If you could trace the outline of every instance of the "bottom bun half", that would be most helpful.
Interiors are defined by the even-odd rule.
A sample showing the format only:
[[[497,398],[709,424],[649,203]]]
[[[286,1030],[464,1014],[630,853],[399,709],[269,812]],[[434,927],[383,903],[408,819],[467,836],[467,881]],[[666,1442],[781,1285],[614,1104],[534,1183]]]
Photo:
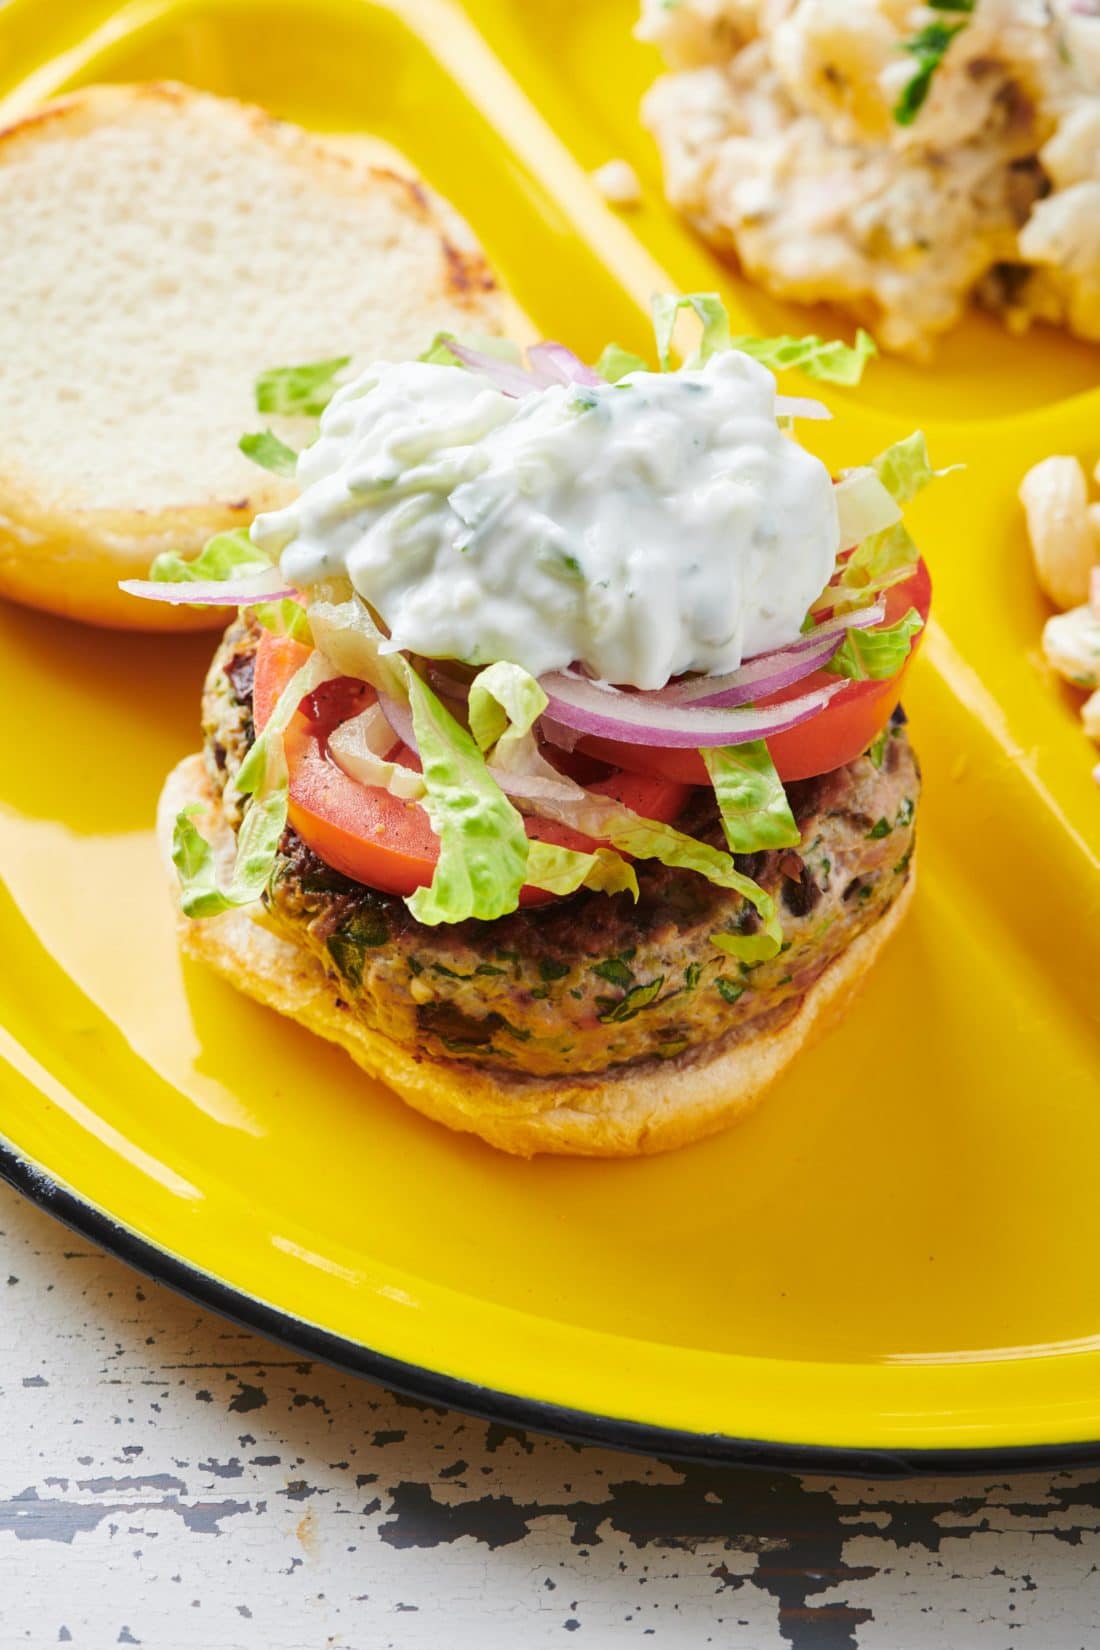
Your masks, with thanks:
[[[179,914],[180,945],[187,956],[207,964],[242,991],[344,1049],[358,1065],[421,1113],[455,1130],[476,1134],[493,1146],[524,1157],[540,1152],[609,1157],[654,1153],[683,1145],[723,1129],[748,1110],[804,1050],[838,1020],[904,917],[915,887],[912,873],[901,895],[871,929],[860,935],[811,987],[791,1021],[738,1043],[690,1051],[677,1059],[616,1068],[605,1076],[525,1078],[429,1059],[369,1028],[340,1003],[337,986],[311,951],[269,928],[245,907],[196,921]],[[221,875],[227,876],[235,851],[235,837],[209,787],[202,758],[196,754],[182,761],[166,780],[158,810],[158,840],[175,891],[178,885],[170,857],[174,817],[184,806],[199,802],[206,810],[199,824],[212,844]]]

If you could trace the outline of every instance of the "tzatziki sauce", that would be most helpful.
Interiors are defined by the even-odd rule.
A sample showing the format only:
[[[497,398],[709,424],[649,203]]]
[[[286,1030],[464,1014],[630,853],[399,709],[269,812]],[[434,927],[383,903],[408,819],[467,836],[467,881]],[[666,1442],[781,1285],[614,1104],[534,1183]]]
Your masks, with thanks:
[[[506,659],[537,675],[576,664],[608,683],[650,690],[685,672],[723,673],[750,657],[795,641],[808,608],[830,578],[839,546],[837,510],[828,469],[778,427],[773,374],[750,358],[731,349],[692,371],[631,373],[614,385],[558,385],[513,399],[475,371],[424,362],[375,365],[338,391],[321,417],[319,438],[298,459],[299,496],[284,508],[257,517],[251,533],[297,589],[345,576],[387,627],[394,645],[410,653],[478,665]]]

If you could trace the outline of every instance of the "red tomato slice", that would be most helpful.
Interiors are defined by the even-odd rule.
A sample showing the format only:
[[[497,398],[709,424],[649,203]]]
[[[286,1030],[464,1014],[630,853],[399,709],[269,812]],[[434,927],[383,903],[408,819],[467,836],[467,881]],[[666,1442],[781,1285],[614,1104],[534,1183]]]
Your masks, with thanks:
[[[901,672],[888,680],[851,682],[821,713],[796,727],[768,739],[768,747],[781,779],[788,782],[831,771],[855,759],[869,746],[888,721],[900,699],[906,673],[922,637],[919,632]],[[709,782],[704,763],[696,750],[649,747],[591,737],[580,740],[578,749],[622,768],[648,775],[659,775],[687,784],[701,785]],[[927,620],[931,599],[931,579],[922,560],[911,578],[887,591],[885,623],[894,624],[913,606]],[[778,704],[838,679],[821,670],[763,700],[762,704]]]
[[[297,833],[326,863],[347,876],[381,890],[403,895],[431,882],[438,855],[438,842],[423,807],[352,779],[328,756],[327,737],[340,723],[366,709],[376,696],[369,685],[349,677],[323,684],[305,701],[284,736],[289,772],[289,818]],[[253,716],[258,731],[263,729],[282,690],[308,658],[310,649],[290,639],[264,632],[256,657],[253,696]],[[667,777],[617,773],[588,787],[613,798],[646,817],[671,823],[683,810],[689,787]],[[586,851],[598,845],[592,840],[551,821],[526,818],[527,835],[558,845]],[[556,896],[527,887],[521,893],[522,904],[542,903]],[[405,759],[415,766],[415,757],[405,751]]]

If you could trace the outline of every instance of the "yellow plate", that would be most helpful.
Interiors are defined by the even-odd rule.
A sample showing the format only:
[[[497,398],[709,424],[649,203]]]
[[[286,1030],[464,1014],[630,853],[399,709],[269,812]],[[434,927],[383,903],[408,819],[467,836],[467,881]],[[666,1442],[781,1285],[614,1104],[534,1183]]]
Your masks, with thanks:
[[[1025,466],[1054,449],[1096,458],[1098,353],[1046,332],[1020,342],[975,319],[947,347],[937,372],[876,363],[863,390],[839,395],[822,451],[852,463],[923,421],[937,461],[968,464],[912,512],[937,580],[937,613],[907,698],[926,772],[919,897],[911,920],[848,1021],[747,1122],[713,1142],[652,1161],[513,1161],[421,1121],[333,1052],[179,959],[149,825],[163,772],[197,742],[197,705],[208,641],[119,640],[9,608],[0,612],[5,761],[0,776],[0,1038],[7,1173],[75,1223],[199,1296],[309,1348],[413,1389],[544,1426],[697,1454],[802,1460],[825,1448],[834,1464],[873,1467],[1038,1448],[1048,1458],[1100,1440],[1099,1095],[1096,1031],[1100,800],[1070,698],[1035,667],[1043,608],[1032,582],[1013,491]],[[651,290],[721,285],[744,326],[805,328],[806,317],[767,302],[727,277],[660,204],[654,156],[636,121],[636,100],[657,62],[630,39],[627,0],[295,4],[10,2],[0,16],[0,86],[6,113],[79,81],[174,76],[258,101],[307,124],[376,133],[396,143],[465,213],[538,329],[593,353],[608,337],[645,349]],[[649,191],[639,214],[617,218],[591,188],[585,169],[620,153],[634,159]]]

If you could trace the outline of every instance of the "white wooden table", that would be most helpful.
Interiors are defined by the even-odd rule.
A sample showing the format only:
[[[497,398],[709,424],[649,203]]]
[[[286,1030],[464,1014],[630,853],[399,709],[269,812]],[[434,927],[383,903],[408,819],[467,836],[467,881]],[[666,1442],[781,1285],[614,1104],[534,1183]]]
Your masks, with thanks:
[[[193,1306],[100,1253],[0,1186],[0,1650],[70,1643],[82,1650],[137,1643],[160,1650],[535,1650],[576,1640],[577,1645],[892,1650],[1094,1650],[1100,1642],[1100,1469],[1012,1478],[874,1484],[725,1469],[685,1468],[539,1438],[421,1405],[300,1359]]]

